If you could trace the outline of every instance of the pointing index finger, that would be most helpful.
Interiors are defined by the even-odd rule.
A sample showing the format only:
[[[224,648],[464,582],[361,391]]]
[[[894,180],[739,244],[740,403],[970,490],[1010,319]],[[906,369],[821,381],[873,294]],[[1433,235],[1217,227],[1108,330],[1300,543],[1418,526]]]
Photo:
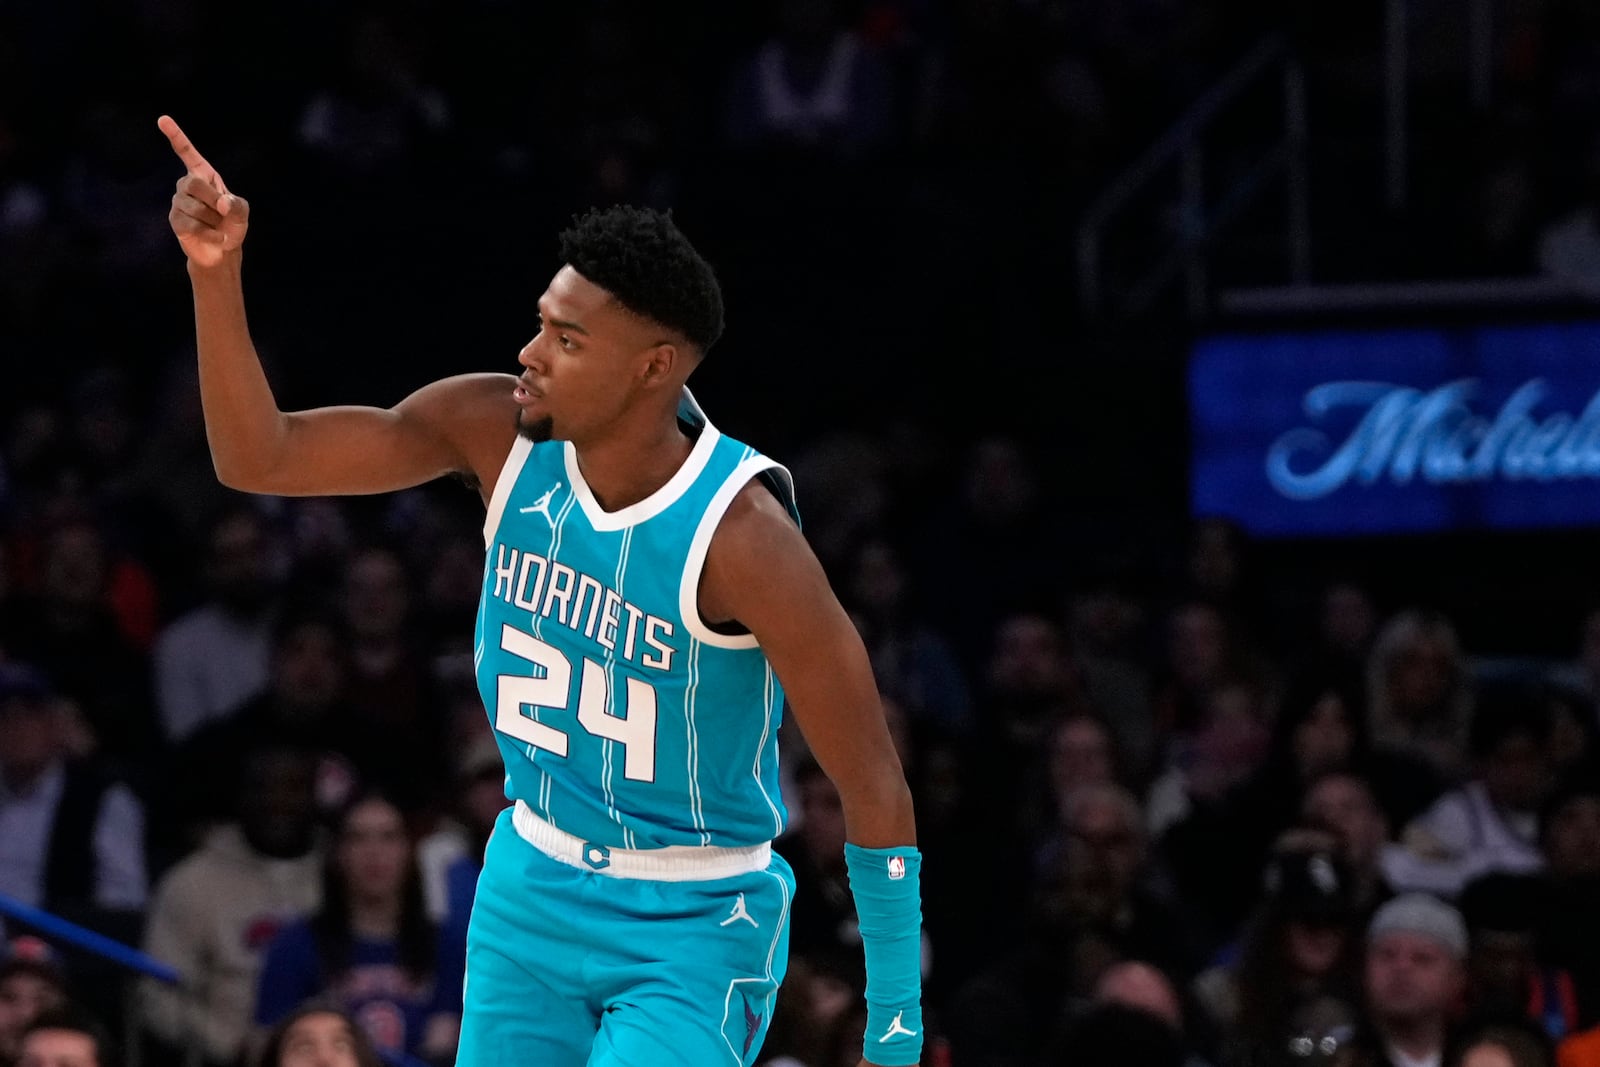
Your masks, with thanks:
[[[211,182],[220,192],[227,193],[225,185],[215,169],[194,146],[176,122],[170,116],[162,115],[158,120],[158,128],[166,135],[173,150],[184,164],[190,174]]]

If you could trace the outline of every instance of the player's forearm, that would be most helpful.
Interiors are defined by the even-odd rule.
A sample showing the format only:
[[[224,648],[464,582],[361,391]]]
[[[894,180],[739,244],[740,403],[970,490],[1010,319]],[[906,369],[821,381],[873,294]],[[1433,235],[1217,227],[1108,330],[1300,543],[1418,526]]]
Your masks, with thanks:
[[[241,280],[241,257],[236,251],[214,267],[189,266],[195,306],[200,388],[208,441],[218,479],[230,487],[247,490],[262,472],[270,469],[285,432],[284,418],[276,402],[248,330]]]
[[[916,831],[912,795],[897,766],[892,773],[887,772],[880,778],[858,786],[839,783],[841,803],[846,824],[846,837],[849,842],[864,848],[887,848],[916,845]]]
[[[866,964],[867,1031],[864,1037],[865,1063],[890,1067],[918,1064],[923,1044],[921,1013],[921,925],[920,880],[922,857],[915,845],[911,800],[898,767],[891,780],[883,785],[868,805],[857,801],[857,825],[850,826],[851,809],[847,801],[846,812],[848,842],[844,851],[849,881],[854,897]]]

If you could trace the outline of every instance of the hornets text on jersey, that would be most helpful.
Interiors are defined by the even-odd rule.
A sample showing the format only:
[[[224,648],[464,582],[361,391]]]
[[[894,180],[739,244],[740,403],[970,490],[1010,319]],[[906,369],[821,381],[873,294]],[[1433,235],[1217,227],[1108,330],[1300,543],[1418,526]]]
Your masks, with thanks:
[[[719,433],[685,389],[679,417],[695,441],[687,461],[665,485],[642,501],[614,512],[603,511],[585,483],[570,442],[534,444],[519,436],[492,493],[485,526],[487,557],[475,638],[476,679],[505,761],[507,799],[524,802],[543,819],[584,841],[611,848],[645,849],[681,845],[749,846],[772,840],[786,825],[778,781],[777,740],[783,698],[781,688],[754,636],[716,633],[698,615],[698,586],[710,539],[737,491],[759,476],[797,517],[788,471],[747,446]]]

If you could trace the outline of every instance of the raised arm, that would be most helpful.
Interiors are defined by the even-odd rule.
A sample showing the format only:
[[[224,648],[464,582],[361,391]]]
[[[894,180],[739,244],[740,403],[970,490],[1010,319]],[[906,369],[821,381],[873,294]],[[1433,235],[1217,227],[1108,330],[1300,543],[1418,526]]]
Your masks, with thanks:
[[[859,635],[831,589],[821,565],[786,510],[766,488],[754,482],[739,493],[711,540],[700,591],[701,614],[712,624],[736,620],[754,634],[782,684],[792,712],[820,766],[838,788],[846,824],[846,858],[866,955],[868,1018],[864,1063],[892,1067],[915,1064],[921,1051],[919,862],[911,796],[888,730],[869,660]]]
[[[171,118],[163,116],[158,124],[186,169],[173,198],[169,220],[188,259],[195,306],[200,385],[208,440],[219,481],[235,489],[278,495],[334,495],[379,493],[413,486],[452,472],[470,476],[487,495],[515,436],[517,412],[512,375],[480,374],[454,377],[427,385],[392,408],[336,407],[288,413],[279,409],[248,331],[241,280],[242,248],[249,222],[249,203],[234,194]]]

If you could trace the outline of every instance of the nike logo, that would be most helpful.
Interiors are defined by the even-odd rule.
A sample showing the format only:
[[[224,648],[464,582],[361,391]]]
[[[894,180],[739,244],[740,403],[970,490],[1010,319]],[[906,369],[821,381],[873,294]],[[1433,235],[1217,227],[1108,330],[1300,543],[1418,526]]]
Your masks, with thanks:
[[[902,1022],[903,1010],[895,1016],[890,1025],[886,1034],[879,1039],[879,1043],[885,1043],[895,1036],[915,1037],[918,1033],[905,1027]]]
[[[738,921],[748,922],[752,927],[759,928],[759,924],[747,910],[744,894],[739,894],[730,915],[718,925],[724,928]]]

